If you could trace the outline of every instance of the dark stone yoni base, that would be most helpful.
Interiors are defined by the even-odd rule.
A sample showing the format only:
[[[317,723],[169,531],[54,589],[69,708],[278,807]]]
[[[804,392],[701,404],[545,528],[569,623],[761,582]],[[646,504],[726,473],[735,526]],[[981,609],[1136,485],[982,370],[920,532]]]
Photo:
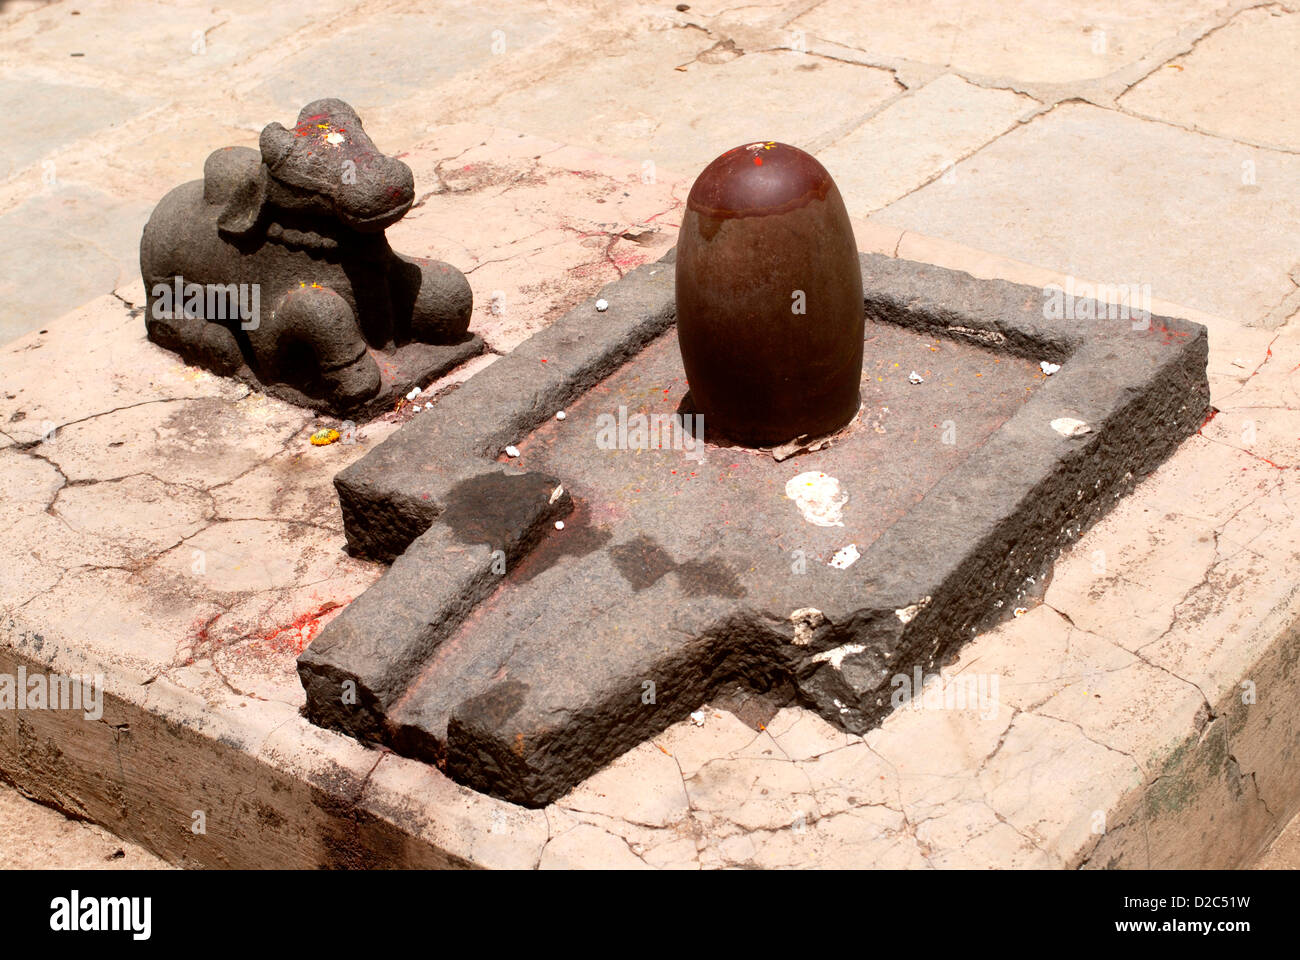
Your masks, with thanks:
[[[339,416],[365,417],[378,413],[417,383],[424,384],[484,349],[481,339],[467,334],[473,298],[466,277],[447,263],[395,254],[383,231],[404,216],[414,200],[413,176],[404,162],[381,154],[367,137],[355,112],[344,102],[328,98],[305,106],[291,131],[274,122],[262,131],[259,150],[230,147],[213,152],[205,163],[203,179],[177,186],[157,205],[141,239],[141,269],[146,292],[146,325],[149,338],[191,362],[291,401]]]
[[[620,754],[686,716],[726,685],[794,689],[799,701],[850,732],[866,732],[892,710],[893,677],[937,672],[977,630],[1004,615],[1065,546],[1200,427],[1208,409],[1207,334],[1198,324],[1156,317],[1137,331],[1130,320],[1045,320],[1041,290],[869,255],[861,260],[867,312],[862,415],[831,447],[781,462],[754,451],[708,445],[703,463],[678,450],[605,449],[596,436],[620,411],[672,414],[686,398],[674,332],[674,267],[666,261],[640,268],[604,290],[608,312],[584,304],[489,368],[336,477],[349,543],[361,555],[393,561],[390,571],[326,627],[298,661],[311,720],[437,764],[463,784],[529,806],[546,805]],[[786,482],[808,470],[834,475],[849,494],[841,526],[813,526],[786,495]],[[862,557],[844,569],[827,562],[852,542]],[[520,448],[517,461],[501,455],[508,443]],[[1038,362],[1061,364],[1045,379]]]

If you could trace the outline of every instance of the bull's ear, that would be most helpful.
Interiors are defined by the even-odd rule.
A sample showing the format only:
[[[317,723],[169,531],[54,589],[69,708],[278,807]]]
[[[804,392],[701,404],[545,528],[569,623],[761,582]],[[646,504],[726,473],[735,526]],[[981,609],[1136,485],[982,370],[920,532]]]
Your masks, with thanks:
[[[217,225],[221,233],[238,237],[246,236],[256,226],[266,199],[268,184],[268,175],[265,165],[258,164],[254,173],[231,186],[222,209],[218,215]]]
[[[277,122],[272,122],[263,128],[259,140],[259,146],[263,162],[273,171],[292,152],[295,142],[294,134]]]

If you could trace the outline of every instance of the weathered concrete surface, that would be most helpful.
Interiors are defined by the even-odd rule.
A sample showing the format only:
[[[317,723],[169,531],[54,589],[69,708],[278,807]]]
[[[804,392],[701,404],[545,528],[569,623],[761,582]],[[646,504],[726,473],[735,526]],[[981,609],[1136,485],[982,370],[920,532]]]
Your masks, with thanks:
[[[616,158],[503,127],[474,123],[431,126],[405,158],[423,188],[414,209],[390,231],[393,242],[416,251],[436,247],[464,268],[476,293],[470,328],[484,337],[490,348],[503,354],[546,326],[605,283],[663,255],[673,243],[690,180],[661,167],[648,172],[639,161]]]
[[[0,215],[0,341],[6,342],[64,314],[134,278],[139,273],[138,250],[140,227],[148,216],[149,206],[144,200],[122,198],[88,186],[56,182],[56,186],[39,190],[14,208]]]
[[[1086,104],[1064,104],[1013,131],[955,167],[951,183],[936,181],[878,212],[884,223],[982,248],[991,233],[998,237],[1000,253],[1108,284],[1149,284],[1150,294],[1243,323],[1275,326],[1299,305],[1293,273],[1300,265],[1294,227],[1300,216],[1300,199],[1293,185],[1300,180],[1300,156],[1255,148],[1164,125],[1151,126],[1134,118]],[[1249,162],[1257,172],[1255,183],[1243,183],[1243,163]],[[1194,229],[1157,230],[1162,223],[1196,225]],[[1219,265],[1213,272],[1196,267],[1210,261]],[[1105,242],[1098,242],[1098,225],[1105,223]],[[1152,243],[1153,226],[1160,236]]]
[[[485,135],[458,146],[455,133],[470,126],[447,127],[448,109],[517,93],[525,84],[557,89],[556,98],[565,99],[552,77],[571,77],[573,62],[607,56],[621,64],[607,114],[591,136],[661,113],[641,92],[638,77],[657,66],[636,32],[655,26],[695,37],[698,61],[674,73],[684,89],[706,65],[716,78],[754,54],[806,45],[809,60],[842,62],[833,72],[804,71],[837,82],[824,84],[809,102],[838,120],[818,126],[822,142],[800,143],[816,152],[947,73],[989,90],[1030,96],[1046,105],[1079,99],[1113,110],[1133,84],[1142,84],[1132,99],[1147,96],[1146,76],[1186,79],[1185,103],[1205,106],[1161,118],[1209,132],[1205,163],[1179,164],[1191,140],[1168,140],[1164,121],[1091,126],[1102,144],[1101,164],[1141,161],[1071,193],[1071,168],[1057,168],[1016,126],[943,179],[944,165],[922,174],[917,181],[935,180],[912,209],[940,221],[981,154],[1012,138],[1019,151],[1020,185],[1029,191],[1014,217],[972,207],[970,233],[949,232],[945,240],[902,229],[920,224],[895,218],[889,208],[878,222],[854,224],[863,249],[1040,286],[1073,269],[1062,252],[1091,246],[1099,272],[1074,271],[1089,282],[1133,282],[1128,260],[1106,261],[1106,250],[1132,249],[1165,265],[1156,298],[1184,301],[1216,275],[1232,311],[1257,287],[1280,290],[1297,259],[1293,229],[1270,227],[1269,208],[1285,209],[1294,199],[1290,154],[1268,149],[1253,153],[1225,137],[1254,141],[1252,131],[1288,131],[1294,122],[1289,74],[1274,51],[1288,49],[1278,30],[1290,21],[1270,15],[1241,17],[1243,26],[1227,30],[1239,10],[1255,3],[1175,5],[1138,13],[1130,32],[1131,5],[1107,0],[1048,21],[992,0],[973,0],[948,18],[959,26],[918,29],[910,6],[894,33],[869,23],[852,0],[800,0],[741,6],[700,0],[684,14],[670,4],[601,1],[553,6],[538,18],[559,18],[557,32],[525,46],[509,31],[505,54],[428,88],[408,87],[404,99],[388,96],[381,79],[405,67],[379,53],[346,65],[354,81],[375,91],[379,104],[359,99],[369,131],[381,143],[413,143],[416,132],[429,127],[428,142],[408,158],[420,182],[422,155],[448,161],[466,147],[487,144],[470,158],[489,163],[513,132],[487,126],[499,121],[482,105]],[[969,774],[998,744],[968,732],[970,717],[907,713],[905,726],[888,729],[905,749],[901,790],[888,767],[873,775],[867,745],[774,715],[754,700],[734,701],[704,716],[705,726],[685,722],[633,753],[595,786],[615,807],[594,807],[577,792],[544,814],[484,804],[450,787],[442,777],[394,756],[385,756],[367,779],[376,758],[324,733],[316,741],[291,708],[238,697],[215,682],[207,700],[166,696],[172,685],[213,676],[210,669],[160,679],[131,693],[131,733],[115,733],[101,723],[95,750],[78,750],[61,765],[30,750],[3,762],[36,782],[38,770],[53,771],[44,782],[71,784],[60,795],[69,808],[98,794],[112,802],[94,807],[101,823],[148,839],[172,860],[184,859],[196,797],[243,794],[266,801],[294,827],[270,819],[254,824],[253,806],[215,830],[213,842],[193,850],[206,863],[338,862],[363,834],[385,855],[399,854],[409,862],[448,862],[447,855],[423,859],[432,848],[484,864],[530,866],[546,851],[546,863],[628,862],[628,852],[658,866],[832,862],[923,863],[914,833],[927,843],[931,863],[1078,862],[1077,834],[1066,842],[1058,825],[1063,811],[1090,817],[1073,801],[1112,753],[1089,745],[1077,728],[1063,726],[1066,756],[1078,756],[1059,781],[1058,797],[1030,796],[1021,812],[1057,810],[1031,840],[998,819],[1011,804],[1005,794],[995,815]],[[352,25],[348,18],[415,11],[392,0],[314,4],[309,19],[298,8],[239,0],[220,9],[98,0],[7,3],[0,9],[0,79],[19,93],[8,98],[9,135],[0,147],[0,217],[49,189],[56,196],[42,206],[39,243],[10,242],[18,233],[11,219],[0,232],[6,309],[0,341],[49,325],[73,304],[64,291],[82,282],[80,300],[115,289],[108,267],[113,262],[133,271],[137,236],[161,186],[200,175],[195,159],[229,143],[251,146],[266,117],[287,113],[296,103],[278,104],[269,77],[293,84],[280,65],[287,59],[322,67],[305,52]],[[1155,540],[1182,537],[1183,516],[1169,505],[1188,504],[1198,536],[1213,538],[1222,517],[1241,509],[1236,522],[1269,522],[1277,535],[1300,539],[1286,510],[1262,514],[1251,504],[1255,491],[1237,484],[1261,469],[1294,503],[1294,469],[1275,471],[1254,454],[1279,462],[1297,432],[1285,420],[1296,405],[1293,371],[1300,358],[1264,364],[1271,341],[1285,347],[1297,321],[1278,328],[1300,304],[1284,297],[1263,311],[1218,316],[1201,296],[1201,310],[1152,302],[1154,313],[1192,318],[1210,328],[1210,385],[1216,404],[1237,389],[1244,406],[1255,409],[1255,433],[1247,431],[1250,408],[1218,440],[1194,439],[1212,503],[1189,500],[1179,485],[1164,488],[1161,470],[1137,491],[1148,498],[1132,514],[1112,517],[1093,530],[1109,559],[1107,571],[1081,604],[1106,607],[1109,592],[1121,582],[1145,586],[1145,608],[1180,624],[1193,661],[1206,643],[1239,652],[1239,676],[1263,676],[1257,706],[1295,704],[1295,693],[1278,687],[1278,674],[1254,652],[1274,643],[1296,616],[1294,600],[1280,599],[1274,588],[1286,578],[1278,563],[1248,580],[1214,577],[1184,605],[1185,590],[1205,575],[1202,553],[1169,575],[1115,562],[1106,540],[1143,523]],[[482,265],[470,278],[477,298],[474,329],[488,328],[482,316],[495,291],[503,292],[506,309],[490,315],[505,351],[629,267],[656,258],[674,239],[672,209],[685,192],[670,187],[664,164],[656,164],[657,184],[646,184],[642,143],[634,131],[620,133],[637,151],[596,161],[588,148],[555,153],[556,167],[516,158],[480,177],[474,169],[448,183],[453,196],[419,207],[392,234],[401,249],[426,252],[397,231],[422,229],[417,219],[456,204],[454,217],[423,220],[431,233],[427,250],[450,250],[463,243]],[[1153,738],[1184,744],[1171,771],[1187,804],[1156,803],[1151,823],[1177,821],[1191,827],[1154,840],[1153,862],[1199,865],[1252,862],[1247,847],[1265,842],[1298,806],[1293,780],[1264,795],[1265,817],[1250,780],[1253,769],[1295,769],[1284,742],[1262,738],[1258,709],[1228,735],[1239,762],[1254,743],[1264,759],[1194,768],[1189,757],[1209,757],[1193,727],[1172,719],[1185,714],[1165,689],[1136,685],[1123,697],[1084,698],[1097,722],[1132,723],[1124,718],[1136,703],[1152,712]],[[67,341],[76,366],[33,360],[39,353],[5,358],[1,395],[20,377],[30,397],[38,385],[45,417],[61,424],[151,397],[211,388],[136,362],[143,340],[126,350],[114,333],[98,341],[95,322]],[[1023,633],[1025,683],[1043,690],[1071,682],[1076,687],[1106,646],[1047,621],[1035,611],[1007,625]],[[296,449],[231,486],[244,517],[262,516],[268,502],[309,521],[328,516],[328,468],[302,485],[305,471],[285,469]],[[633,826],[623,815],[639,781],[656,785],[655,796],[676,797],[688,792],[667,763],[643,763],[648,753],[674,762],[692,780],[711,759],[730,758],[714,764],[686,801],[687,811],[637,812],[652,827]],[[140,210],[123,247],[104,251],[104,240],[84,228],[97,214],[117,207]],[[889,112],[892,129],[877,131],[899,142],[936,137],[936,110]],[[52,566],[86,563],[81,540],[34,543],[36,577],[48,576]],[[1220,609],[1239,613],[1220,638],[1190,630],[1207,589]],[[258,725],[239,719],[269,711],[271,726],[287,721],[274,743],[258,754],[265,763],[216,740],[257,745],[265,739]],[[675,96],[673,109],[697,128],[718,112],[712,97]],[[1216,60],[1212,72],[1201,72],[1195,47],[1219,50],[1218,42],[1240,49],[1241,78]],[[419,52],[427,60],[453,61],[463,36],[437,36]],[[482,8],[487,21],[539,15],[542,4]],[[144,777],[149,789],[125,794],[119,743],[138,758],[127,779]],[[1258,96],[1232,96],[1233,110],[1220,109],[1214,84],[1249,92],[1251,75],[1258,77]],[[790,829],[757,834],[736,824],[772,821],[788,808]],[[1058,577],[1078,565],[1085,580],[1098,558],[1082,553],[1057,564]],[[0,452],[14,446],[7,433],[40,433],[22,422],[0,422]],[[159,737],[141,703],[173,718],[174,732]],[[735,716],[782,733],[781,752]],[[1109,780],[1103,790],[1113,827],[1122,790]],[[973,129],[982,129],[981,104],[1000,100],[966,96]],[[147,496],[148,478],[104,488],[129,490],[137,503]],[[1258,192],[1242,188],[1243,161],[1255,158]],[[963,33],[980,30],[988,45],[954,48]],[[1095,70],[1091,58],[1099,24],[1109,40]],[[120,332],[139,323],[124,311],[103,329]],[[754,117],[785,107],[745,97]],[[1021,755],[1022,740],[1005,742],[994,759]],[[872,77],[885,72],[897,81],[890,99]],[[971,741],[967,762],[956,747],[935,755],[937,745]],[[1011,643],[1005,628],[975,640],[995,644]],[[75,249],[87,270],[70,271],[65,250]],[[65,206],[56,197],[63,188],[77,188],[76,203]],[[236,736],[217,729],[218,717],[241,725]],[[142,520],[133,526],[143,542],[157,538]],[[13,311],[17,276],[28,308]],[[1088,651],[1083,662],[1052,655],[1063,650]],[[7,586],[1,607],[29,594]],[[30,144],[45,144],[21,163],[15,151]],[[1245,834],[1219,834],[1225,824],[1241,820]],[[529,232],[561,224],[568,237]],[[74,742],[66,729],[45,728],[44,734]],[[285,671],[281,688],[293,694],[299,684]],[[808,30],[806,21],[823,17],[831,29]],[[1126,629],[1118,608],[1107,634]],[[401,831],[385,836],[379,822],[402,823]],[[614,217],[603,214],[617,201],[631,204]],[[1294,0],[1266,6],[1298,13]],[[203,53],[194,52],[196,29],[204,33]],[[1062,223],[1059,202],[1069,199],[1068,223]],[[142,395],[150,378],[166,388]],[[394,415],[399,420],[415,415],[410,404]],[[1147,863],[1141,849],[1123,863]],[[154,781],[154,768],[171,774],[167,782]],[[1250,256],[1268,275],[1251,275]],[[747,52],[738,62],[725,41]],[[1062,78],[1111,70],[1095,79]],[[1143,113],[1126,97],[1120,109]],[[1287,732],[1275,719],[1269,737]],[[321,838],[350,838],[350,848]],[[566,210],[580,209],[582,216],[566,221]],[[190,739],[174,731],[208,731]],[[1271,135],[1254,145],[1279,146]],[[320,789],[300,786],[313,775]],[[520,215],[512,218],[512,201],[519,198]]]
[[[197,177],[200,159],[223,144],[252,145],[266,117],[286,114],[315,95],[349,96],[379,142],[409,143],[414,132],[460,120],[503,126],[617,156],[634,177],[694,173],[725,143],[776,136],[818,152],[866,125],[881,144],[935,144],[880,168],[885,181],[848,206],[856,216],[943,173],[948,165],[1008,128],[1007,107],[1017,95],[1049,105],[1076,98],[1109,107],[1132,86],[1200,45],[1215,50],[1239,30],[1234,15],[1249,3],[1185,0],[1137,15],[1117,0],[1102,0],[1076,12],[980,3],[931,8],[919,28],[916,11],[891,3],[864,11],[842,0],[811,4],[793,0],[737,7],[705,2],[677,12],[672,4],[602,0],[563,6],[518,0],[485,9],[463,1],[428,11],[401,0],[336,0],[314,5],[309,23],[295,9],[240,0],[216,10],[131,0],[127,2],[6,6],[0,83],[11,92],[10,135],[0,149],[0,218],[37,193],[73,187],[104,192],[103,205],[140,211],[124,232],[136,237],[160,185]],[[133,264],[135,244],[86,236],[87,210],[56,208],[44,216],[40,244],[8,242],[7,262],[34,248],[37,268],[0,276],[24,291],[21,311],[8,295],[0,319],[6,340],[61,314],[93,294],[111,291],[106,263]],[[1273,4],[1265,27],[1233,45],[1270,90],[1269,64],[1285,65],[1285,4]],[[1242,109],[1255,129],[1290,129],[1276,106],[1289,100],[1282,92]],[[441,244],[479,233],[479,222],[460,218]],[[54,269],[74,257],[100,264],[80,275]],[[1255,23],[1262,11],[1247,11],[1239,22]],[[726,103],[745,103],[744,111],[718,108]]]
[[[819,159],[832,172],[850,210],[859,217],[875,211],[940,176],[944,185],[954,180],[953,166],[1043,107],[1036,101],[1009,91],[981,88],[950,74],[946,74],[890,104],[861,125],[819,153]]]
[[[28,792],[101,823],[175,862],[248,865],[393,862],[497,866],[627,863],[629,854],[655,866],[754,864],[952,865],[1117,863],[1121,865],[1250,863],[1300,801],[1277,756],[1294,749],[1297,722],[1283,642],[1300,608],[1278,561],[1242,578],[1208,555],[1175,578],[1121,546],[1123,535],[1141,526],[1160,544],[1191,525],[1212,541],[1217,530],[1267,519],[1279,562],[1297,538],[1291,513],[1263,514],[1254,484],[1262,480],[1294,505],[1293,475],[1208,436],[1193,439],[1056,565],[1057,583],[1094,581],[1088,601],[1048,601],[1091,625],[1073,625],[1044,605],[975,639],[952,669],[1002,673],[1003,699],[995,712],[903,710],[864,739],[838,731],[801,708],[770,706],[741,695],[669,729],[544,811],[527,811],[460,788],[423,763],[375,753],[303,720],[292,652],[313,630],[307,621],[267,640],[237,623],[206,648],[163,610],[104,632],[126,581],[153,573],[87,569],[86,539],[41,541],[33,569],[80,580],[81,610],[37,615],[21,604],[42,587],[6,584],[6,671],[46,664],[66,672],[104,669],[114,697],[99,724],[52,712],[5,713],[0,764]],[[263,516],[266,504],[309,522],[302,550],[327,554],[343,541],[329,493],[330,470],[295,456],[356,456],[340,445],[308,449],[265,429],[295,411],[272,400],[263,412],[232,396],[220,401],[242,419],[230,433],[271,456],[252,470],[233,464],[246,487],[228,516]],[[104,399],[80,398],[78,416],[98,426],[102,457],[139,432],[133,423],[121,433],[96,412],[143,400],[220,392],[146,343],[121,301],[106,298],[86,320],[110,333],[107,353],[141,352],[124,376],[81,381],[103,385]],[[1222,348],[1247,365],[1214,381],[1214,402],[1228,412],[1233,391],[1260,415],[1256,435],[1295,457],[1295,442],[1277,428],[1293,368],[1294,324],[1273,333],[1272,356],[1251,330],[1218,320]],[[1183,662],[1218,657],[1218,667],[1192,677],[1204,692],[1127,652],[1124,597],[1109,608],[1106,597],[1131,583],[1168,619]],[[8,444],[5,477],[33,517],[66,485],[51,468]],[[263,632],[317,609],[294,604],[292,587],[268,590]],[[868,242],[930,248],[952,266],[964,265],[954,245],[874,232]],[[101,471],[83,454],[62,463],[81,479],[141,471],[107,462]],[[1032,270],[968,250],[965,266],[1025,278]],[[229,520],[219,548],[264,564],[265,537],[241,547]],[[242,560],[217,565],[222,598],[240,585]],[[1197,628],[1206,610],[1240,611],[1219,630]],[[8,350],[4,370],[31,367],[29,343]],[[1231,708],[1246,677],[1257,680],[1257,704]],[[1214,703],[1214,736],[1203,741],[1198,709]],[[209,812],[205,837],[189,831],[198,809]],[[1197,603],[1184,603],[1189,586],[1207,574]],[[1106,551],[1106,577],[1092,574],[1097,548]],[[349,582],[371,582],[381,570],[366,565]],[[167,452],[138,453],[157,473]],[[1114,837],[1091,833],[1099,809]],[[58,384],[49,384],[42,403],[57,404]],[[392,428],[378,423],[362,449]],[[159,478],[188,483],[183,467]],[[1093,691],[1097,674],[1120,686]],[[136,529],[157,525],[149,513],[134,522]],[[300,580],[321,575],[303,566]]]
[[[71,819],[54,810],[31,801],[9,785],[0,785],[0,869],[165,869],[169,864],[139,846],[122,840],[95,824]]]
[[[1300,866],[1300,817],[1296,817],[1283,831],[1255,865],[1257,869],[1278,869],[1293,870]]]
[[[1294,110],[1277,110],[1276,101],[1294,103],[1300,100],[1300,75],[1294,67],[1300,55],[1300,13],[1290,12],[1282,5],[1270,5],[1242,11],[1225,26],[1200,41],[1192,52],[1169,62],[1128,91],[1116,104],[1126,112],[1155,118],[1238,141],[1293,152],[1300,150],[1300,118]]]
[[[889,72],[781,50],[746,51],[722,39],[715,43],[697,30],[675,27],[673,19],[631,29],[623,17],[588,38],[600,53],[537,59],[514,65],[514,75],[494,80],[494,86],[509,85],[489,105],[481,98],[469,98],[449,111],[451,119],[493,122],[695,176],[724,148],[763,139],[818,147],[841,131],[844,115],[825,99],[830,90],[853,88],[853,110],[862,114],[903,91]],[[636,106],[629,102],[634,89]]]
[[[864,10],[851,4],[818,4],[789,24],[828,42],[862,51],[873,58],[895,58],[954,67],[971,74],[1023,83],[1064,83],[1104,77],[1147,55],[1163,41],[1176,37],[1190,23],[1219,11],[1221,0],[1183,0],[1140,11],[1115,0],[1072,7],[1045,0],[1009,5],[966,5],[957,0],[932,4],[919,9],[902,0],[889,0]]]
[[[498,5],[489,12],[469,0],[457,0],[435,6],[399,5],[394,11],[371,11],[336,21],[338,27],[259,72],[265,79],[248,91],[250,98],[271,97],[283,108],[318,97],[325,91],[365,107],[393,104],[439,84],[473,67],[487,67],[508,57],[527,55],[531,47],[555,33],[563,17],[550,11],[551,4],[532,2]],[[242,15],[234,21],[248,26],[248,18]],[[337,4],[339,12],[357,3]]]

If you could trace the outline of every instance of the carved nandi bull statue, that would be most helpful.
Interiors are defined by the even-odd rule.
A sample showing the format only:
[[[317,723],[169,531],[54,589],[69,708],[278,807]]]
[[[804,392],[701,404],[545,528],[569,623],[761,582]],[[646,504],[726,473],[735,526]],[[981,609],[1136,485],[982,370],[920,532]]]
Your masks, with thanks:
[[[371,350],[390,350],[410,342],[449,344],[465,341],[473,299],[465,276],[446,263],[394,254],[383,232],[410,210],[414,197],[413,174],[406,164],[375,149],[352,108],[338,99],[322,99],[303,107],[293,130],[272,122],[261,131],[260,150],[237,147],[218,149],[206,159],[203,179],[177,186],[160,201],[144,229],[139,257],[147,298],[146,321],[148,338],[195,364],[263,386],[282,384],[293,388],[307,402],[342,416],[380,391],[381,373]]]

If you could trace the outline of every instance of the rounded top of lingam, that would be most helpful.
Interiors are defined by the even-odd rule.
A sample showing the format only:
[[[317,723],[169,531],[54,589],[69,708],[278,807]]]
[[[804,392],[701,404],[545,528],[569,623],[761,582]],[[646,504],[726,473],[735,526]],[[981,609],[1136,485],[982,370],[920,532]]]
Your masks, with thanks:
[[[739,146],[725,152],[708,165],[696,180],[688,196],[687,208],[710,218],[731,218],[773,215],[790,211],[825,198],[833,183],[829,174],[815,158],[799,148],[775,141],[760,141]]]

